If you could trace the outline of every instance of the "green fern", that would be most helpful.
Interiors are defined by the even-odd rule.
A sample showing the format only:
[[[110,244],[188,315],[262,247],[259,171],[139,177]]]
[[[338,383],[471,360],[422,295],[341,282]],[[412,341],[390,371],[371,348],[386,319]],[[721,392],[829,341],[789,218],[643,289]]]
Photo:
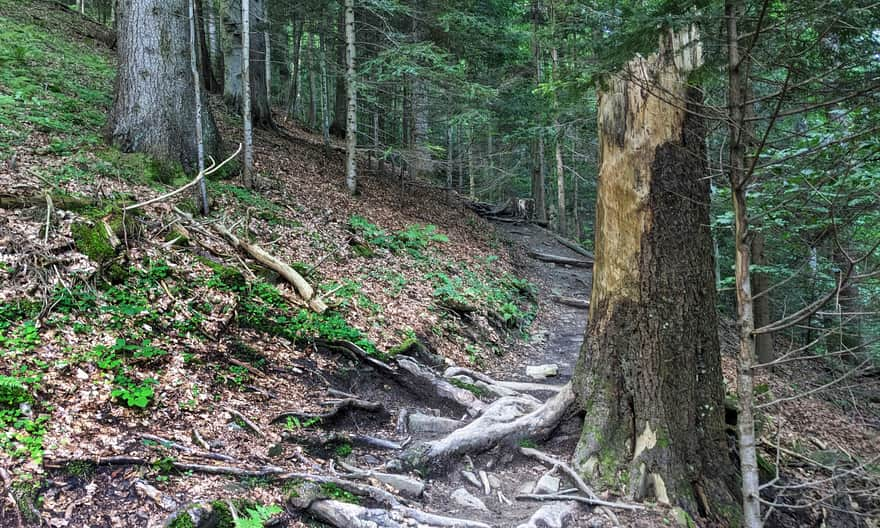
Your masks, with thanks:
[[[281,512],[281,508],[274,504],[272,505],[257,505],[253,508],[246,509],[247,516],[239,517],[235,522],[235,528],[263,528],[265,522],[269,520],[273,516]]]

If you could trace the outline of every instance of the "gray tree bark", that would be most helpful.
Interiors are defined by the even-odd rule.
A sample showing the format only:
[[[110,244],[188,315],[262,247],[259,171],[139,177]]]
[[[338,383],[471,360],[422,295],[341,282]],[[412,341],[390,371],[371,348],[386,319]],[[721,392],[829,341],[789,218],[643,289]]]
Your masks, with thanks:
[[[354,195],[357,191],[357,162],[356,157],[357,135],[357,82],[355,68],[356,53],[355,38],[354,0],[345,0],[346,74],[345,78],[347,93],[346,150],[346,183],[349,190]]]
[[[198,163],[198,147],[195,110],[192,91],[195,84],[190,66],[190,50],[187,7],[185,0],[132,0],[120,4],[118,15],[118,48],[119,64],[114,97],[106,131],[108,141],[125,152],[141,152],[149,154],[161,161],[181,164],[186,170],[196,171]],[[202,130],[206,154],[219,155],[220,138],[211,112],[205,107]]]
[[[250,50],[249,56],[250,68],[250,101],[254,125],[264,128],[272,128],[272,118],[267,93],[265,59],[266,61],[266,46],[263,28],[265,27],[265,0],[249,0]],[[224,21],[226,33],[224,99],[227,105],[238,113],[242,112],[243,83],[242,78],[242,0],[230,0]]]

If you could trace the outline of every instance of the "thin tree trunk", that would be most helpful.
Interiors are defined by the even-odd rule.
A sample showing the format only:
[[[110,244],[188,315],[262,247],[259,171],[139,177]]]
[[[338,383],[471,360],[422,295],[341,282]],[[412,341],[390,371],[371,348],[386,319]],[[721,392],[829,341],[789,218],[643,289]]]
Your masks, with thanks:
[[[253,170],[253,139],[251,105],[250,47],[250,23],[249,0],[242,0],[241,5],[242,35],[241,67],[242,91],[242,109],[244,125],[244,157],[243,180],[244,186],[248,188],[255,188],[255,181]]]
[[[476,200],[475,193],[475,181],[474,156],[473,147],[468,150],[467,159],[468,157],[468,172],[469,186],[468,195],[472,201]]]
[[[218,16],[214,7],[213,2],[209,1],[206,12],[206,17],[207,35],[212,67],[214,74],[216,93],[223,93],[225,76],[224,57],[219,35],[220,29],[218,22]]]
[[[771,322],[769,296],[766,292],[769,287],[769,280],[766,273],[762,271],[757,271],[752,273],[751,279],[754,292],[754,310],[755,328],[762,328]],[[769,333],[756,335],[756,356],[759,363],[769,363],[775,358],[773,347],[773,335]],[[762,233],[755,232],[751,242],[752,263],[757,266],[763,266],[767,264],[764,252],[764,238]]]
[[[193,88],[195,103],[195,130],[196,132],[198,173],[203,175],[199,183],[199,198],[202,214],[207,216],[209,212],[209,207],[205,179],[203,173],[205,169],[205,162],[203,135],[202,128],[202,104],[201,95],[202,89],[199,77],[199,70],[197,60],[197,33],[196,29],[200,21],[196,21],[195,6],[196,0],[189,0],[188,4],[189,16],[190,42],[190,58],[191,72],[194,81]]]
[[[346,183],[349,190],[352,194],[356,194],[357,190],[356,156],[357,136],[357,87],[355,73],[355,62],[356,58],[355,37],[354,0],[345,0],[345,22],[346,52],[346,83],[348,103],[347,108],[346,147]]]
[[[218,88],[213,71],[212,64],[205,33],[206,19],[203,6],[203,0],[195,0],[196,25],[195,23],[198,49],[199,65],[204,86],[206,90],[212,93],[216,93]]]
[[[532,146],[532,162],[531,195],[534,202],[535,218],[540,222],[547,222],[546,191],[546,177],[544,157],[544,144],[543,133],[539,132],[537,137]],[[532,51],[535,70],[536,86],[543,82],[543,70],[541,60],[541,47],[538,38],[538,28],[541,17],[540,0],[533,0],[532,5]]]
[[[743,518],[742,525],[746,528],[759,528],[763,525],[760,510],[759,483],[753,403],[754,405],[753,370],[756,359],[754,331],[755,327],[753,298],[750,273],[751,257],[749,243],[748,217],[746,197],[745,166],[747,138],[743,132],[745,99],[748,84],[747,75],[743,75],[739,46],[738,19],[743,13],[742,0],[726,0],[725,11],[727,21],[729,133],[729,182],[732,193],[735,228],[735,271],[739,340],[737,392],[740,406],[737,423],[742,484]]]
[[[447,124],[447,157],[445,170],[446,174],[446,184],[447,192],[451,192],[453,185],[453,128]]]
[[[598,106],[600,165],[597,205],[596,246],[589,324],[572,383],[585,415],[582,435],[575,454],[575,463],[584,475],[611,487],[622,487],[635,499],[653,498],[656,502],[680,505],[692,514],[716,515],[735,505],[733,469],[727,460],[720,350],[714,288],[711,234],[709,230],[709,188],[705,159],[705,125],[695,110],[702,106],[701,91],[687,86],[687,76],[702,63],[695,29],[664,35],[659,52],[630,61],[622,73],[607,80],[607,89],[600,91]],[[682,102],[678,107],[667,103],[666,97]]]
[[[564,132],[561,128],[559,122],[559,110],[558,99],[554,91],[553,97],[555,142],[555,152],[557,187],[557,229],[562,236],[566,236],[567,230],[566,198],[565,187],[564,167],[562,149],[562,144],[564,140]],[[551,54],[552,65],[551,76],[551,82],[555,81],[558,75],[558,51],[556,47],[551,47]],[[553,25],[555,28],[555,11],[554,9],[553,20]]]
[[[272,74],[271,51],[271,33],[268,21],[267,22],[267,28],[263,33],[263,37],[265,41],[265,70],[266,98],[271,108],[272,96]]]
[[[329,88],[328,83],[326,63],[326,51],[325,47],[326,33],[323,28],[319,38],[321,89],[321,105],[322,127],[322,135],[325,147],[330,148],[330,141],[329,126],[330,128],[328,93]]]
[[[335,90],[334,113],[333,121],[330,128],[331,134],[338,137],[345,137],[346,133],[347,99],[347,92],[345,79],[346,57],[346,39],[345,12],[343,8],[339,14],[338,22],[337,41],[337,53]]]
[[[292,118],[296,118],[299,110],[300,92],[301,47],[301,43],[304,24],[302,20],[296,20],[292,22],[293,38],[292,47],[293,45],[292,53],[293,59],[291,67],[292,75],[291,75],[288,99],[288,116]]]

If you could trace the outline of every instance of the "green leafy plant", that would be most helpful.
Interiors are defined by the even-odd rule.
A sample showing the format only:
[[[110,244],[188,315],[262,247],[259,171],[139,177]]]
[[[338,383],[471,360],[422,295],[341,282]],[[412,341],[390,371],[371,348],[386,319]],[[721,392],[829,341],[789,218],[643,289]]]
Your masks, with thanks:
[[[359,504],[360,501],[358,497],[335,484],[331,483],[323,483],[320,487],[323,494],[328,498],[344,502],[355,504]]]
[[[144,409],[149,405],[155,394],[153,387],[157,382],[154,378],[149,377],[140,383],[121,373],[116,375],[114,382],[117,386],[111,393],[111,396],[124,402],[128,407],[132,407]]]
[[[235,528],[262,528],[266,522],[270,520],[275,515],[282,512],[282,509],[276,505],[259,505],[245,509],[244,514],[235,521]]]

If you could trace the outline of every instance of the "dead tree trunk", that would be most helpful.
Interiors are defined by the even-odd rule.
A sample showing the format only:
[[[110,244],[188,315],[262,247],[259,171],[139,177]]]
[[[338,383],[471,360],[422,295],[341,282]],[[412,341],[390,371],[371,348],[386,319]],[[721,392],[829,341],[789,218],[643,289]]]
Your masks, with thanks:
[[[587,415],[574,460],[580,471],[610,487],[622,488],[635,499],[653,498],[657,502],[680,505],[690,512],[714,517],[735,507],[732,466],[726,455],[723,396],[714,284],[712,242],[709,226],[709,189],[705,160],[705,132],[703,120],[683,108],[694,108],[701,102],[701,92],[686,85],[687,74],[702,63],[696,29],[663,36],[659,53],[630,61],[599,95],[600,168],[598,189],[596,254],[588,329],[573,381],[578,400]],[[670,97],[681,104],[668,104]]]
[[[165,162],[179,162],[188,170],[196,169],[198,162],[198,143],[195,125],[196,121],[192,92],[194,81],[190,66],[189,20],[185,0],[162,1],[156,0],[135,0],[120,4],[118,39],[119,65],[113,104],[106,129],[108,140],[125,152],[145,152]],[[211,113],[206,107],[203,117],[203,137],[206,154],[217,155],[219,148],[219,135]]]

